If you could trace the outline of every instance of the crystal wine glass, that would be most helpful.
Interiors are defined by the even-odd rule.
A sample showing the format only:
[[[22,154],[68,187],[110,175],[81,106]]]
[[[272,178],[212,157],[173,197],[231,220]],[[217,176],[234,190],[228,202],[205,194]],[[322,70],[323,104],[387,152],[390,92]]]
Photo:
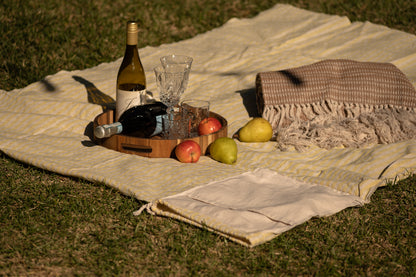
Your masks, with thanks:
[[[161,57],[160,60],[162,65],[165,69],[169,69],[171,67],[182,67],[185,71],[185,76],[184,83],[181,90],[180,95],[182,95],[187,87],[191,68],[193,60],[193,58],[185,55],[179,55],[171,54],[173,55],[169,55]]]
[[[156,82],[159,90],[160,101],[168,107],[167,112],[168,114],[172,114],[174,112],[174,108],[179,105],[181,95],[184,91],[187,80],[187,69],[182,66],[169,65],[168,67],[158,66],[154,68],[156,78]]]

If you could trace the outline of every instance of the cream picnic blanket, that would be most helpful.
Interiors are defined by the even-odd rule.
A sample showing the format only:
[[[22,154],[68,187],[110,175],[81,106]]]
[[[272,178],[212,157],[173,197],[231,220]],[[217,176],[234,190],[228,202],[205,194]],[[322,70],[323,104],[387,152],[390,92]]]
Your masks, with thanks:
[[[121,59],[89,69],[78,71],[62,71],[21,89],[0,92],[0,150],[11,157],[35,166],[62,174],[102,182],[138,199],[148,201],[148,211],[174,217],[210,229],[245,245],[252,246],[262,243],[314,216],[327,216],[347,207],[367,203],[374,191],[388,179],[401,178],[416,170],[416,141],[412,140],[393,144],[381,145],[358,149],[338,148],[327,150],[312,148],[305,152],[280,151],[273,141],[265,143],[237,143],[239,152],[237,165],[226,165],[214,161],[209,157],[202,157],[197,164],[182,164],[173,159],[152,159],[116,152],[94,144],[91,140],[91,121],[104,110],[100,106],[89,102],[86,84],[92,84],[98,90],[115,99],[115,78]],[[311,12],[286,5],[279,4],[251,19],[231,19],[221,27],[187,40],[165,45],[140,49],[140,55],[146,71],[149,90],[158,98],[152,70],[161,56],[172,53],[191,55],[194,60],[188,88],[184,97],[207,98],[211,101],[211,110],[222,115],[228,120],[230,137],[255,114],[255,73],[296,67],[327,59],[351,59],[361,61],[392,62],[416,85],[416,36],[366,22],[351,23],[348,18]],[[253,195],[252,201],[244,205],[247,195]],[[280,202],[284,199],[294,198],[291,203]],[[238,188],[241,183],[240,194],[233,194]],[[295,190],[288,189],[287,184],[292,184]],[[288,214],[287,210],[303,212]],[[249,191],[256,186],[262,189]],[[277,197],[266,198],[270,193]],[[309,197],[303,191],[310,191]]]

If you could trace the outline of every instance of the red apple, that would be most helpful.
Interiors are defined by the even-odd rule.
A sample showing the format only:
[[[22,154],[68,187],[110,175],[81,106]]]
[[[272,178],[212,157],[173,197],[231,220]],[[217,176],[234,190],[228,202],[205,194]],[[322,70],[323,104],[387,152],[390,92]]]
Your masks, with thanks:
[[[186,140],[177,145],[175,149],[175,154],[178,160],[183,163],[196,163],[199,159],[201,155],[201,149],[198,143],[192,140]]]
[[[198,126],[198,134],[201,135],[205,135],[213,133],[220,130],[222,128],[222,124],[221,123],[217,118],[211,117],[207,117],[200,122]]]

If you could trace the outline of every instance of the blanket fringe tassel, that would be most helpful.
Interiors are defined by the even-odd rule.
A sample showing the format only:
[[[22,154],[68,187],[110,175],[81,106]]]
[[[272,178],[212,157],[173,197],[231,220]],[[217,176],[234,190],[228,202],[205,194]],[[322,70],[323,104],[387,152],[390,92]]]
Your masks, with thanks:
[[[335,101],[325,100],[318,103],[308,104],[290,104],[270,106],[266,106],[261,116],[271,122],[279,148],[283,151],[293,147],[299,151],[303,151],[314,145],[321,148],[330,149],[336,147],[351,147],[358,148],[370,146],[376,144],[387,144],[416,138],[416,108],[409,108],[397,107],[389,105],[377,105],[359,104],[339,103]]]
[[[139,216],[145,209],[149,214],[154,215],[156,214],[151,210],[151,206],[153,205],[152,203],[148,203],[142,206],[138,210],[133,212],[134,217],[135,216]]]

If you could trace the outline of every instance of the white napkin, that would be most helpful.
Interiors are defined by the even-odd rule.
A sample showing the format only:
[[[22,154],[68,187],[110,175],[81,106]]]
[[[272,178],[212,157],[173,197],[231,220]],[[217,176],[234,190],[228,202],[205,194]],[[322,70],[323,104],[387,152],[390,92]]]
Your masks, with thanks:
[[[189,222],[199,226],[204,226],[248,246],[253,246],[266,237],[272,238],[276,235],[292,228],[316,216],[328,216],[350,207],[365,204],[360,197],[337,191],[328,187],[304,183],[285,176],[266,168],[260,168],[253,171],[197,187],[176,195],[164,198],[151,205],[151,210],[157,214],[175,217]]]

